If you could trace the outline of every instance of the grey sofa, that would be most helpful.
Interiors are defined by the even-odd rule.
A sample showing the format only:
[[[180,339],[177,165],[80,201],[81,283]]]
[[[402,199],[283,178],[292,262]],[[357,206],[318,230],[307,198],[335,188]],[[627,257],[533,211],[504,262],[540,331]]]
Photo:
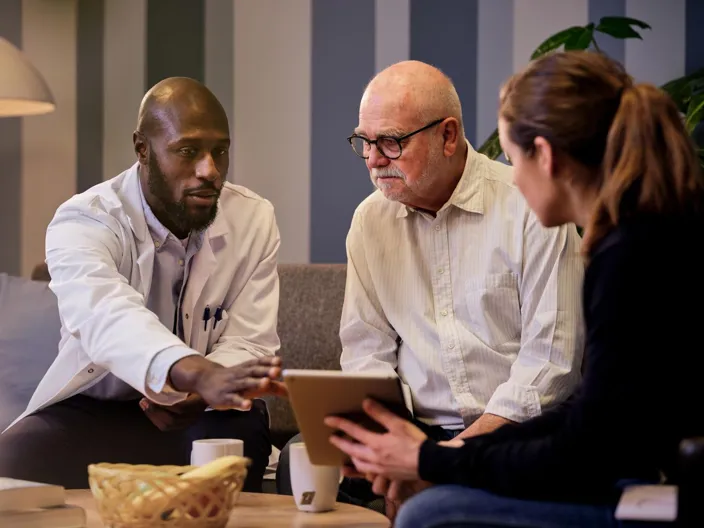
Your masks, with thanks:
[[[33,280],[0,274],[0,432],[24,410],[36,386],[56,356],[59,339],[60,323],[55,296],[48,287],[46,271],[40,264],[32,275]],[[298,368],[339,369],[340,345],[338,331],[344,292],[346,266],[342,264],[303,264],[299,265],[279,265],[279,271],[281,288],[278,329],[282,344],[280,353],[285,367]],[[273,443],[280,448],[298,431],[288,402],[273,398],[268,400],[271,416]]]

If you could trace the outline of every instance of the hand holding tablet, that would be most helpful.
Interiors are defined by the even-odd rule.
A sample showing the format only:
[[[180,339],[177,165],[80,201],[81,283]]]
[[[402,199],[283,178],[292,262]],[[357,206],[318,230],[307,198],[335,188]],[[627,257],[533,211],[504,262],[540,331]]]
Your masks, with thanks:
[[[302,370],[288,369],[282,373],[288,392],[291,405],[312,464],[327,466],[344,465],[349,461],[349,457],[329,442],[329,437],[337,431],[325,425],[324,420],[327,416],[341,416],[358,423],[372,431],[383,432],[380,425],[369,417],[363,410],[362,404],[365,399],[371,398],[381,403],[387,408],[400,416],[409,417],[405,401],[401,383],[397,375],[384,372],[355,373],[325,370]]]

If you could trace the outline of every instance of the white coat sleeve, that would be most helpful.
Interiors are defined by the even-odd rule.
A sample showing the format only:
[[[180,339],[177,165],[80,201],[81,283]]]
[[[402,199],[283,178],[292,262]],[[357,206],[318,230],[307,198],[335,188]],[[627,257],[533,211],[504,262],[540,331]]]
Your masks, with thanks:
[[[171,391],[156,393],[148,389],[147,377],[150,365],[155,356],[165,349],[175,347],[181,357],[197,353],[189,348],[159,321],[158,317],[146,307],[144,298],[119,271],[119,265],[126,250],[124,242],[133,233],[125,233],[118,220],[96,207],[85,207],[69,202],[60,207],[47,230],[46,243],[46,259],[51,277],[50,287],[57,297],[60,315],[64,329],[79,340],[84,351],[95,364],[105,369],[157,403],[168,405],[184,399],[187,394]]]

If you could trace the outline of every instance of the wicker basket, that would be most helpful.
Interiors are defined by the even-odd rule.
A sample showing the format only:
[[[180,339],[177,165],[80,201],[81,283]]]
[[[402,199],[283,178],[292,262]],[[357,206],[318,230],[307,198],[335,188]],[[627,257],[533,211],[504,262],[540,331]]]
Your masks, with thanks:
[[[236,503],[246,478],[249,459],[238,456],[237,462],[218,474],[208,478],[181,478],[181,475],[195,468],[191,466],[159,466],[101,463],[88,466],[90,488],[96,501],[99,514],[107,528],[151,528],[155,527],[184,528],[198,527],[215,528],[225,527],[231,512]]]

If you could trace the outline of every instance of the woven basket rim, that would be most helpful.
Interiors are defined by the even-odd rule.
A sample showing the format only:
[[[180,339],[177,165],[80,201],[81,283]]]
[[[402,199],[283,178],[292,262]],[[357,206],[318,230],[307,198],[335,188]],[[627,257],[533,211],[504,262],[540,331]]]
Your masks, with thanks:
[[[149,477],[150,474],[158,474],[160,480],[177,479],[181,479],[180,473],[184,473],[199,467],[192,465],[159,465],[102,462],[98,463],[93,463],[88,465],[88,473],[92,476],[139,476],[142,478]],[[244,468],[248,469],[251,464],[251,459],[247,457],[236,457],[239,459],[237,464],[233,464],[225,474],[230,474]],[[189,480],[198,481],[205,481],[212,480],[214,477],[190,477]],[[222,478],[223,473],[215,477]]]

